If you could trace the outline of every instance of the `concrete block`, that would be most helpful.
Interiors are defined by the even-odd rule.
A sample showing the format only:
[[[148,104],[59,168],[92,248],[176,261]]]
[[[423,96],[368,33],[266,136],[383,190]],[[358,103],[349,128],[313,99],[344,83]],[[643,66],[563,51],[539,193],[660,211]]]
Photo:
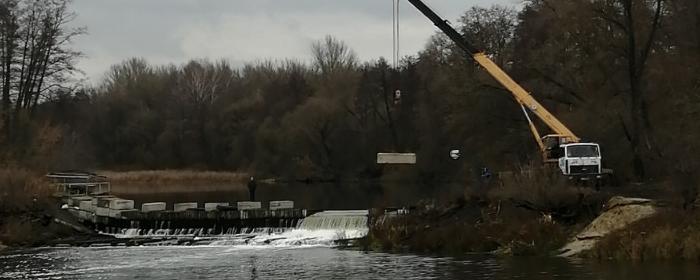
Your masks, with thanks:
[[[104,198],[97,198],[97,202],[96,206],[98,207],[109,208],[110,206],[110,201],[112,200],[119,199],[115,197],[106,197]]]
[[[104,207],[96,207],[95,210],[95,215],[99,216],[108,217],[109,217],[109,211],[111,209]]]
[[[115,210],[121,210],[134,209],[134,201],[132,200],[118,199],[114,199],[109,201],[109,208]]]
[[[145,213],[145,212],[149,212],[164,211],[166,208],[166,203],[164,202],[153,202],[151,203],[143,203],[142,206],[141,211]]]
[[[80,203],[84,201],[91,201],[92,199],[92,197],[86,196],[81,196],[77,197],[72,197],[68,199],[67,204],[69,204],[69,206],[74,206],[79,207]]]
[[[181,212],[185,211],[189,209],[197,208],[198,204],[197,202],[191,202],[187,203],[175,203],[173,209],[174,212]]]
[[[111,198],[115,198],[115,196],[111,195],[102,195],[98,196],[92,196],[92,200],[91,198],[92,204],[93,206],[97,206],[98,205],[98,201],[101,199]]]
[[[109,217],[116,218],[122,218],[122,216],[124,213],[131,212],[135,212],[139,210],[135,209],[118,209],[120,210],[114,209],[110,209],[109,213]]]
[[[246,210],[261,209],[261,202],[245,201],[239,201],[238,203],[237,201],[237,206],[238,210]]]
[[[80,203],[78,206],[81,210],[90,212],[94,212],[96,206],[94,206],[93,207],[91,200],[86,201],[80,201]]]
[[[286,209],[290,209],[294,208],[294,202],[292,201],[270,201],[269,205],[269,209],[271,210]]]
[[[377,163],[380,164],[416,164],[416,153],[377,153]]]
[[[229,206],[229,203],[205,203],[205,211],[212,211],[217,210],[217,207],[220,206]]]

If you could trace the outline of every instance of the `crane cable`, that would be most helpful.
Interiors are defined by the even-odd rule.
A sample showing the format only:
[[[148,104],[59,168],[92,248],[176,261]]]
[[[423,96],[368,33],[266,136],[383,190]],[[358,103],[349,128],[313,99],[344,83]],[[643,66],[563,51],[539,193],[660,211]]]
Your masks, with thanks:
[[[400,0],[392,0],[392,4],[393,20],[392,24],[393,28],[393,66],[392,83],[396,90],[393,93],[393,103],[395,106],[401,104],[401,76],[399,68],[400,60]]]
[[[398,68],[400,57],[400,11],[400,0],[392,0],[392,6],[393,20],[392,24],[393,30],[393,54],[392,52],[393,57],[392,60],[394,69]]]

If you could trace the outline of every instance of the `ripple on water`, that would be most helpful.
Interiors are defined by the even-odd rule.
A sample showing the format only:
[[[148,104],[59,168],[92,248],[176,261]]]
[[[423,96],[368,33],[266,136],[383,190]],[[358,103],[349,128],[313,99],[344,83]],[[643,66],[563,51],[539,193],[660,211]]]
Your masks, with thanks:
[[[170,247],[76,248],[44,248],[0,255],[0,279],[20,279],[24,278],[47,279],[131,279],[138,277],[145,279],[187,279],[194,278],[227,279],[255,278],[263,279],[514,279],[689,279],[694,279],[700,270],[696,266],[677,264],[604,264],[553,258],[498,258],[482,255],[468,255],[460,258],[374,253],[335,249],[326,247],[220,246],[174,246]]]

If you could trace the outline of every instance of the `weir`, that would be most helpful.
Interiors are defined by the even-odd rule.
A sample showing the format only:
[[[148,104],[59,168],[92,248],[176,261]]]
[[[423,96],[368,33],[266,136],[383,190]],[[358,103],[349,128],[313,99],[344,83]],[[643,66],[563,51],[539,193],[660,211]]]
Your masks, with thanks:
[[[345,211],[322,211],[309,216],[302,220],[299,226],[300,229],[311,230],[336,229],[343,230],[359,230],[368,228],[368,220],[369,210],[347,210]]]
[[[324,211],[316,213],[305,218],[300,218],[296,225],[288,225],[273,227],[218,226],[202,227],[186,227],[176,226],[170,221],[160,221],[145,227],[140,226],[139,220],[131,220],[131,227],[105,227],[103,233],[111,235],[126,240],[126,244],[139,245],[179,245],[250,246],[333,246],[354,239],[364,237],[368,231],[368,210],[350,210],[348,211]],[[173,217],[181,216],[167,213]]]
[[[190,235],[198,236],[205,235],[235,234],[261,232],[269,233],[296,228],[300,220],[305,217],[306,211],[301,209],[280,209],[276,210],[258,209],[247,210],[225,209],[213,211],[205,211],[201,209],[189,209],[177,212],[171,211],[145,212],[133,211],[122,213],[121,217],[95,216],[91,219],[82,221],[92,225],[98,231],[110,234],[139,235],[149,236]]]
[[[66,174],[61,173],[60,178],[53,174],[49,176],[56,186],[56,195],[62,203],[62,208],[72,215],[73,219],[101,233],[124,239],[127,244],[138,245],[162,241],[168,244],[229,244],[302,245],[317,244],[330,245],[339,240],[348,240],[365,236],[368,231],[369,210],[334,210],[317,212],[310,215],[310,211],[294,208],[294,201],[270,201],[266,210],[262,207],[262,203],[257,201],[219,202],[181,202],[170,205],[165,202],[151,202],[135,205],[134,201],[117,197],[106,192],[110,188],[99,188],[100,183],[108,185],[105,178],[90,173],[80,174],[76,173]]]
[[[129,214],[133,216],[126,219],[116,219],[110,218],[97,224],[99,230],[104,233],[131,236],[203,236],[249,234],[273,234],[292,230],[309,231],[351,231],[366,232],[368,228],[368,210],[322,211],[306,217],[301,217],[303,210],[292,209],[282,210],[259,210],[255,211],[245,210],[240,211],[210,212],[195,211]],[[240,216],[247,217],[241,220]]]

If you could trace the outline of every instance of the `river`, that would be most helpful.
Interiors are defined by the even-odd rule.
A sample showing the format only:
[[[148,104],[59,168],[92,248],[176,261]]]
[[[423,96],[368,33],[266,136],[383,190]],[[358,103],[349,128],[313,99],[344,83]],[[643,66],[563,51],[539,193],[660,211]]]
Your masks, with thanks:
[[[0,254],[0,279],[225,279],[696,279],[700,269],[697,265],[660,263],[639,265],[630,264],[585,262],[560,258],[500,258],[484,255],[468,255],[460,258],[378,253],[370,253],[319,246],[167,246],[161,247],[50,248],[41,248]]]

